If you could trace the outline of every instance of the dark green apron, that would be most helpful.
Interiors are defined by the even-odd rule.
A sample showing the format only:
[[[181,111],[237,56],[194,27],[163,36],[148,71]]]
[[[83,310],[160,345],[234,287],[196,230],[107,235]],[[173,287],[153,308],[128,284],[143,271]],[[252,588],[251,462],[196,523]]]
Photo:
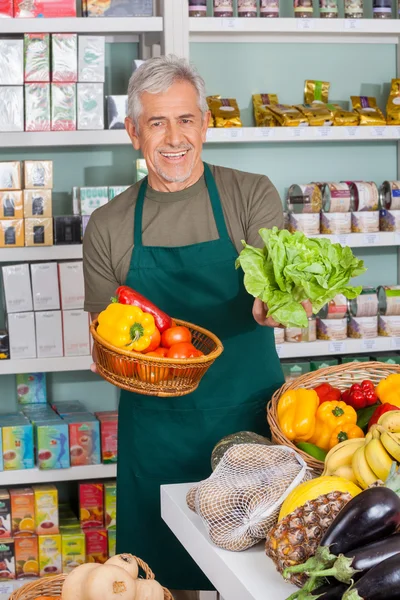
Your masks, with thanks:
[[[141,183],[135,210],[134,223],[134,245],[126,284],[144,295],[173,317],[193,322],[214,332],[223,341],[224,351],[207,373],[194,393],[179,398],[160,398],[121,392],[119,411],[117,518],[117,552],[132,552],[150,565],[160,583],[171,589],[209,590],[213,587],[162,520],[160,514],[160,485],[196,482],[208,477],[211,473],[210,460],[213,447],[223,436],[239,431],[248,430],[268,435],[265,411],[266,402],[283,382],[282,370],[275,348],[273,329],[258,326],[252,316],[252,299],[244,289],[242,272],[235,270],[236,250],[229,237],[217,188],[209,166],[204,164],[205,179],[219,236],[217,240],[180,247],[152,247],[142,245],[142,217],[148,178]]]

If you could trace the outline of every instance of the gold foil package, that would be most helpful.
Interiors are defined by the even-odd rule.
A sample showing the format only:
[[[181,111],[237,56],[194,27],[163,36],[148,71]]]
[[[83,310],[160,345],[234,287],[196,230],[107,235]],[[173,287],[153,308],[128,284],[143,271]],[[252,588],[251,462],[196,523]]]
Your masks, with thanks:
[[[304,97],[304,103],[309,105],[315,102],[321,102],[325,104],[328,102],[330,84],[331,83],[317,80],[305,80]]]
[[[400,125],[400,79],[392,79],[391,85],[391,89],[387,104],[387,110],[386,108],[387,116],[387,125]]]
[[[297,127],[301,125],[308,125],[308,121],[306,117],[295,107],[286,105],[277,104],[275,105],[271,105],[270,109],[277,121],[279,125],[284,126]]]
[[[351,111],[346,110],[336,104],[327,104],[327,109],[331,110],[333,122],[333,126],[358,126],[359,124],[360,118],[359,114]]]
[[[212,97],[209,103],[210,109],[215,121],[215,127],[223,128],[238,127],[242,127],[242,122],[240,116],[240,111],[236,99],[228,99]]]
[[[296,108],[307,118],[309,125],[314,126],[328,126],[332,125],[332,113],[325,104],[316,103],[311,105],[306,104],[304,105],[298,105],[294,108]]]
[[[382,112],[377,105],[376,99],[372,97],[360,96],[351,96],[351,100],[353,109],[360,117],[360,126],[386,126],[386,120]]]
[[[272,127],[277,124],[276,120],[273,114],[270,109],[272,105],[278,105],[278,96],[275,94],[254,94],[252,97],[253,100],[254,116],[257,127]]]
[[[222,97],[219,95],[214,95],[212,96],[208,96],[206,99],[208,107],[211,113],[209,122],[208,127],[215,127],[214,117],[211,110],[211,102],[216,99],[220,99]]]

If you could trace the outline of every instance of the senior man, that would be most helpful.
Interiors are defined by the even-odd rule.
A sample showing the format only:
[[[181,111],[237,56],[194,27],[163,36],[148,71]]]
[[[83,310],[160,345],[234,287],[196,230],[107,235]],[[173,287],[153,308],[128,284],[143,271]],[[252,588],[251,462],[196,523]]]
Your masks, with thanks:
[[[196,482],[209,476],[211,452],[215,443],[228,434],[243,430],[266,434],[265,403],[284,380],[275,348],[272,319],[266,317],[266,307],[245,292],[242,272],[235,270],[235,261],[241,248],[241,239],[260,247],[258,231],[262,227],[283,226],[283,211],[278,193],[267,177],[203,163],[201,155],[210,117],[207,107],[204,80],[184,59],[168,56],[148,60],[131,76],[128,93],[128,115],[125,124],[135,150],[141,150],[148,167],[148,177],[134,185],[91,216],[84,239],[85,307],[94,317],[105,308],[119,285],[126,284],[143,294],[172,316],[204,326],[220,337],[225,351],[208,372],[195,392],[180,398],[163,398],[143,396],[122,391],[119,404],[117,552],[133,552],[149,564],[162,584],[174,590],[175,599],[196,598],[198,594],[187,590],[211,590],[212,586],[163,522],[160,515],[160,485],[173,483]]]

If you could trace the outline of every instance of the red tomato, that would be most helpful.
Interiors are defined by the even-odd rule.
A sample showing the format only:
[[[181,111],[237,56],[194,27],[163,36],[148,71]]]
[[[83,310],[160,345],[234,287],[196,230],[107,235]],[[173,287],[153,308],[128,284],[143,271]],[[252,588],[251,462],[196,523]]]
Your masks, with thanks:
[[[160,331],[156,328],[154,332],[151,337],[151,341],[149,346],[143,353],[147,354],[156,350],[160,345],[161,340],[161,336]]]
[[[154,352],[153,350],[152,356],[153,354],[156,356],[165,358],[167,355],[168,349],[160,346]]]
[[[179,359],[192,358],[197,357],[199,351],[189,342],[181,342],[177,343],[170,347],[167,354],[167,358]]]
[[[169,368],[162,365],[156,367],[142,363],[137,365],[137,370],[139,378],[143,381],[154,383],[159,383],[159,382],[170,378]],[[160,353],[156,350],[145,354],[148,356],[160,357]]]
[[[163,332],[161,338],[161,345],[166,348],[170,348],[174,345],[180,343],[191,343],[192,337],[190,330],[186,327],[182,326],[175,326],[177,327],[172,327]]]
[[[136,364],[133,362],[128,362],[123,359],[112,356],[111,359],[111,369],[114,374],[118,375],[122,375],[128,377],[133,377],[136,370]]]

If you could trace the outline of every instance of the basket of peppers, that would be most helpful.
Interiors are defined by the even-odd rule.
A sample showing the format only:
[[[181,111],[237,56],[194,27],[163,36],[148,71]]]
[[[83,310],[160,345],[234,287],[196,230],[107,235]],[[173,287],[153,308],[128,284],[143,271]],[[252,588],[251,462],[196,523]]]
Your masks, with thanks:
[[[118,387],[128,391],[146,395],[171,397],[185,395],[195,390],[206,372],[223,350],[222,343],[214,334],[194,324],[172,318],[139,293],[125,285],[116,289],[116,295],[107,307],[91,325],[90,329],[94,342],[94,356],[98,373],[105,379]]]
[[[334,446],[349,439],[364,437],[370,427],[377,422],[382,414],[391,410],[400,410],[400,365],[375,362],[350,363],[318,370],[304,375],[295,380],[285,384],[275,392],[267,407],[267,417],[274,443],[289,446],[296,450],[316,473],[323,473],[325,456]]]

